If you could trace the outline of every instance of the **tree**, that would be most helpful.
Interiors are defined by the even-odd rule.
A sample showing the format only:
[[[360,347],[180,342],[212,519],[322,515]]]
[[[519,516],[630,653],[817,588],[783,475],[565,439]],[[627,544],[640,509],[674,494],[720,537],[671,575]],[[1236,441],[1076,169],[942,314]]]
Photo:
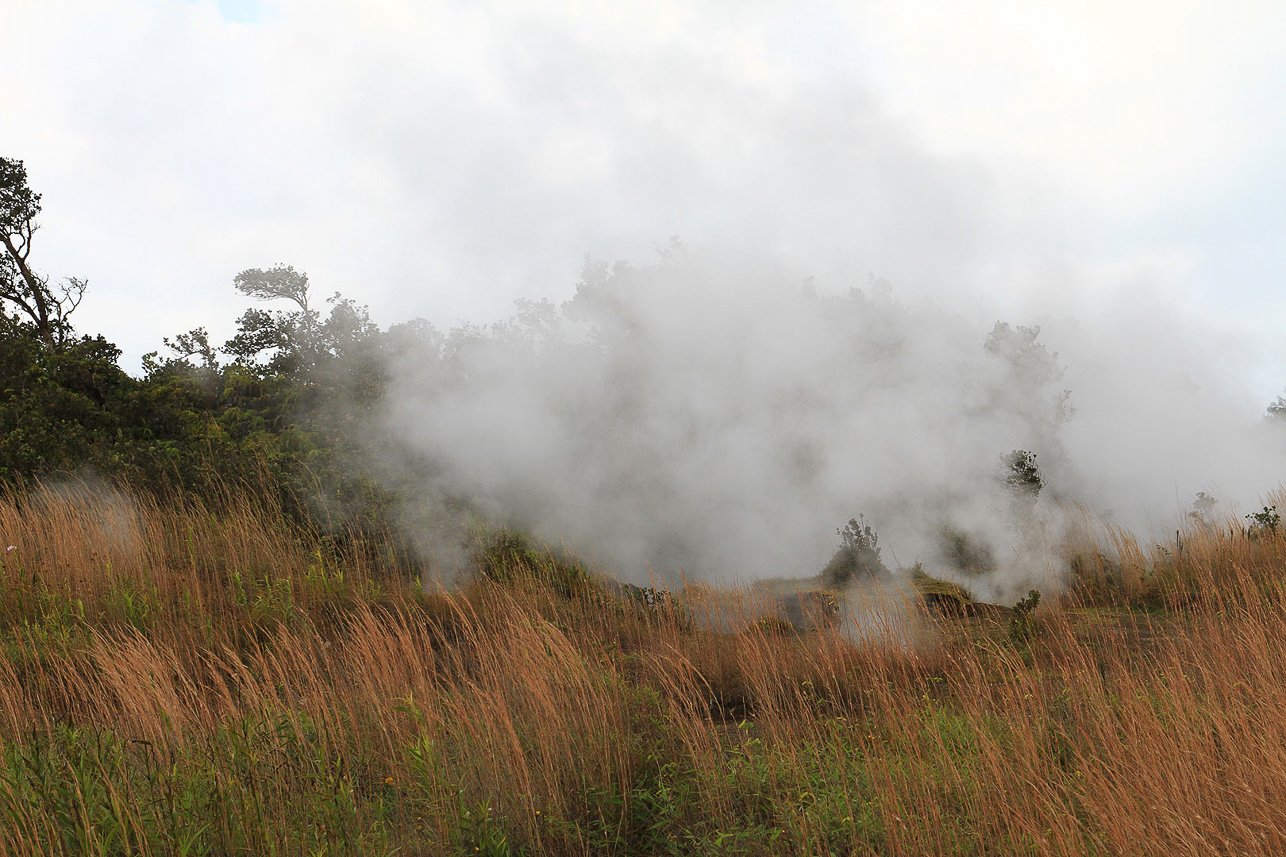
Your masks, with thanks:
[[[200,357],[202,369],[212,372],[217,371],[219,365],[216,350],[210,343],[207,330],[203,327],[198,327],[190,331],[176,335],[173,340],[167,337],[163,338],[164,345],[176,354],[176,359],[184,361],[191,357]]]
[[[997,321],[984,344],[985,352],[1008,363],[1013,370],[1025,379],[1038,385],[1058,380],[1062,377],[1064,370],[1058,363],[1058,353],[1051,354],[1043,344],[1037,342],[1041,329],[1039,325],[1027,326],[1019,325],[1013,328],[1008,323]]]
[[[304,313],[309,313],[308,294],[308,276],[304,273],[296,272],[293,267],[280,263],[269,269],[247,269],[234,276],[234,286],[242,293],[259,300],[270,300],[284,298],[294,301]]]
[[[336,293],[326,301],[332,308],[327,319],[310,307],[308,277],[287,265],[279,264],[269,269],[248,269],[236,275],[233,285],[242,293],[263,301],[286,299],[294,302],[300,309],[286,312],[250,308],[238,321],[238,333],[224,345],[224,350],[245,366],[260,366],[269,373],[286,376],[310,383],[323,381],[319,369],[334,370],[339,363],[348,371],[375,358],[382,360],[379,327],[370,319],[368,309]]]
[[[321,324],[319,314],[309,306],[309,285],[307,275],[294,270],[293,266],[279,264],[266,270],[255,268],[242,271],[234,277],[234,286],[240,292],[261,301],[284,299],[292,300],[300,309],[290,312],[273,312],[252,308],[246,311],[238,322],[239,332],[224,345],[224,350],[245,364],[254,364],[268,352],[267,368],[271,373],[299,377],[306,376],[319,359],[318,336]]]
[[[6,302],[31,324],[45,347],[52,353],[66,348],[71,339],[70,316],[80,304],[87,287],[86,280],[70,277],[56,288],[49,285],[48,277],[34,271],[29,260],[33,237],[39,226],[35,219],[41,210],[41,196],[30,189],[23,161],[0,157],[0,242],[3,246],[3,253],[0,257],[0,301]]]
[[[1270,403],[1267,408],[1267,418],[1277,422],[1286,422],[1286,397],[1279,395],[1274,402]]]
[[[60,472],[72,472],[86,464],[107,463],[121,435],[124,410],[137,385],[117,364],[120,351],[100,336],[73,339],[60,351],[50,353],[33,326],[0,314],[0,481],[8,482]]]

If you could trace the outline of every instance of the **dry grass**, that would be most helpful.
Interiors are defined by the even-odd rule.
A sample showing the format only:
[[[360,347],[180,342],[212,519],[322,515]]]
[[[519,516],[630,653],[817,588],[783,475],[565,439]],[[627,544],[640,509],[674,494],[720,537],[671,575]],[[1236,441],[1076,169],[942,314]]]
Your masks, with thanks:
[[[106,495],[48,493],[0,499],[0,536],[13,545],[0,574],[0,853],[389,854],[1274,854],[1286,852],[1286,541],[1200,528],[1166,550],[1145,551],[1120,532],[1082,565],[1081,596],[1040,612],[1034,635],[1015,639],[999,619],[935,619],[907,600],[887,599],[863,607],[860,634],[841,624],[797,635],[753,620],[755,592],[703,594],[721,601],[719,622],[703,621],[688,607],[646,604],[595,589],[566,598],[527,569],[455,592],[425,595],[408,584],[415,574],[369,545],[336,543],[290,527],[274,509],[249,502],[165,510]]]

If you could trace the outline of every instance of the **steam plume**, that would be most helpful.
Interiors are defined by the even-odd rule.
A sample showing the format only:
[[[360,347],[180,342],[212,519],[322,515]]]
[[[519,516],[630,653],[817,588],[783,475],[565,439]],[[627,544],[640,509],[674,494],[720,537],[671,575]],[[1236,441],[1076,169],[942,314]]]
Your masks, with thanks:
[[[1063,511],[1074,501],[1122,510],[1157,502],[1154,484],[1130,498],[1104,473],[1121,462],[1102,436],[1122,428],[1098,408],[1140,378],[1067,371],[1038,328],[999,324],[987,331],[949,309],[900,303],[889,284],[873,278],[859,289],[827,294],[771,265],[748,267],[712,257],[680,258],[682,248],[651,269],[588,261],[574,298],[559,308],[548,302],[521,302],[515,319],[489,328],[465,327],[430,342],[400,366],[381,425],[382,448],[403,486],[433,512],[417,521],[443,574],[461,559],[460,515],[442,504],[449,497],[491,520],[520,526],[580,554],[620,578],[637,581],[677,571],[707,579],[802,578],[819,572],[836,546],[836,527],[861,512],[880,534],[894,566],[918,562],[946,577],[972,572],[971,586],[983,597],[1009,597],[1030,585],[1054,586],[1062,569],[1052,547],[1061,532]],[[1046,488],[1024,494],[1005,478],[1015,449],[1033,453]],[[1091,424],[1076,431],[1081,390],[1064,388],[1073,376],[1086,385]],[[1262,434],[1253,455],[1280,462],[1271,434]],[[1141,458],[1140,465],[1161,472],[1177,449]],[[1058,331],[1069,345],[1079,347],[1073,326]],[[1212,474],[1193,475],[1192,491],[1209,484]],[[1237,441],[1252,437],[1243,419]]]

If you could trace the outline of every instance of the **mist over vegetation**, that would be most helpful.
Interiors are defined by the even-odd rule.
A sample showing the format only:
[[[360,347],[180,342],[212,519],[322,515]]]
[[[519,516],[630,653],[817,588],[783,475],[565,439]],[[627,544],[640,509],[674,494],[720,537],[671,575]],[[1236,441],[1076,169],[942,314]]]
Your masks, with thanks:
[[[419,857],[854,857],[1286,854],[1286,363],[1280,92],[1286,79],[1286,3],[668,3],[273,0],[49,0],[3,7],[8,67],[0,166],[0,857]]]
[[[768,265],[685,251],[679,245],[648,266],[587,260],[574,297],[562,305],[523,302],[513,320],[486,328],[461,328],[392,370],[388,395],[377,419],[381,458],[395,474],[413,473],[404,460],[432,463],[417,476],[394,480],[403,496],[467,496],[488,513],[588,557],[630,580],[677,570],[705,578],[802,577],[818,573],[835,549],[835,527],[861,511],[883,540],[891,566],[919,563],[997,598],[1056,583],[1067,564],[1053,546],[1089,516],[1164,537],[1200,490],[1219,495],[1224,517],[1276,488],[1286,446],[1275,421],[1242,415],[1192,360],[1177,360],[1164,340],[1110,344],[1066,322],[1053,324],[1062,345],[1084,360],[1079,372],[1047,342],[1040,326],[996,322],[983,326],[947,308],[901,302],[894,286],[874,276],[849,290],[823,290]],[[422,530],[447,566],[458,535],[427,516]],[[1174,401],[1186,391],[1197,410],[1179,420],[1160,400]]]
[[[421,318],[384,327],[355,299],[326,291],[288,262],[244,269],[228,277],[242,304],[234,335],[220,345],[203,326],[165,338],[135,378],[121,369],[115,344],[75,327],[89,281],[40,267],[40,203],[21,161],[0,158],[0,819],[0,852],[18,854],[275,854],[660,855],[1208,853],[1211,842],[1237,853],[1281,854],[1286,843],[1286,708],[1277,703],[1286,673],[1286,532],[1281,525],[1285,401],[1248,415],[1168,319],[1126,313],[1105,326],[970,318],[954,308],[909,300],[874,273],[858,284],[820,282],[745,250],[661,243],[649,264],[587,260],[568,300],[520,300],[511,319],[441,331]]]
[[[1057,350],[1041,326],[971,319],[947,307],[901,300],[894,285],[872,274],[857,286],[812,282],[763,259],[685,247],[676,236],[643,264],[586,259],[573,296],[564,302],[522,300],[510,320],[440,331],[421,319],[381,328],[351,297],[319,299],[307,275],[287,264],[245,269],[230,285],[250,302],[230,340],[220,346],[201,328],[167,338],[136,379],[120,370],[112,343],[74,331],[70,320],[88,283],[74,278],[57,287],[29,261],[40,205],[20,161],[5,160],[4,355],[0,475],[11,482],[92,473],[157,492],[209,491],[229,480],[276,485],[295,514],[333,532],[393,527],[425,564],[424,577],[449,581],[469,565],[480,527],[522,530],[636,584],[683,574],[708,581],[812,577],[834,562],[840,525],[857,515],[879,535],[890,574],[919,566],[988,598],[1012,599],[1032,586],[1057,587],[1068,566],[1057,545],[1088,517],[1165,533],[1201,490],[1225,518],[1274,489],[1286,449],[1276,417],[1245,419],[1162,340],[1126,343],[1053,319]],[[1184,391],[1199,407],[1175,419]]]
[[[790,281],[781,272],[677,255],[647,268],[588,260],[574,297],[560,307],[548,302],[522,304],[514,319],[487,329],[456,329],[436,351],[406,360],[394,370],[375,436],[394,440],[398,453],[427,462],[425,476],[398,485],[405,496],[464,496],[493,514],[636,581],[680,570],[702,578],[802,577],[818,573],[834,549],[835,527],[862,510],[900,559],[942,565],[945,532],[988,545],[1008,572],[1018,554],[1040,575],[1052,575],[1038,525],[1045,510],[1015,498],[1001,456],[1023,448],[1052,475],[1064,468],[1056,431],[1071,413],[1056,357],[1040,343],[1038,329],[997,324],[986,338],[952,312],[901,305],[889,284],[875,279],[840,295],[819,295],[808,282]],[[430,532],[430,550],[435,537],[450,544],[450,531]]]

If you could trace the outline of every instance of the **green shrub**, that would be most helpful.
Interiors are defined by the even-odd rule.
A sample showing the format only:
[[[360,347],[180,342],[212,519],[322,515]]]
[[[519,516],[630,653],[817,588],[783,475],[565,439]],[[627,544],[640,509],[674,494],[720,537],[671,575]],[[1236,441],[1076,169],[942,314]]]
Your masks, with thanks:
[[[854,579],[888,580],[892,574],[882,561],[878,541],[878,536],[869,524],[865,522],[864,516],[858,516],[837,532],[840,537],[840,544],[832,558],[820,573],[824,584],[834,586],[846,584]]]
[[[559,558],[550,550],[538,550],[524,533],[509,529],[501,529],[484,541],[476,551],[479,570],[483,577],[494,582],[510,584],[525,582],[537,582],[545,585],[561,596],[569,598],[586,596],[601,589],[580,561]]]
[[[966,575],[979,576],[996,571],[997,565],[991,546],[966,532],[945,524],[939,531],[939,546],[944,559],[950,567]]]
[[[1252,539],[1256,539],[1268,537],[1277,533],[1281,520],[1281,516],[1275,505],[1262,507],[1264,509],[1244,516],[1251,522],[1246,534]]]
[[[1016,642],[1024,642],[1030,640],[1036,633],[1038,629],[1038,620],[1033,616],[1039,604],[1041,595],[1037,589],[1031,589],[1027,596],[1021,599],[1014,605],[1008,628],[1010,638]]]

